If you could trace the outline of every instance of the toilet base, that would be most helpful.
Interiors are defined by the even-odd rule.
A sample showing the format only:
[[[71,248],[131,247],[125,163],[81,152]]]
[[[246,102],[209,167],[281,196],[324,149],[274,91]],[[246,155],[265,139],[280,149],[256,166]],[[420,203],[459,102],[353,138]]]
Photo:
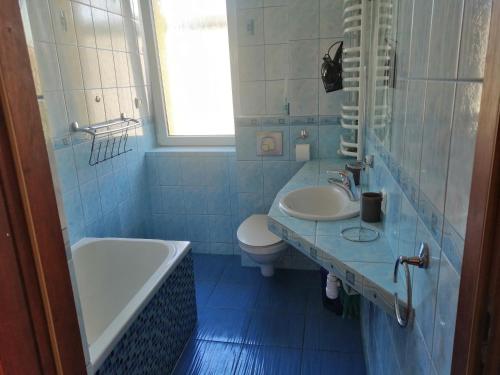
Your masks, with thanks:
[[[271,264],[266,264],[264,265],[260,265],[260,268],[262,276],[267,277],[272,277],[274,274],[274,266]]]

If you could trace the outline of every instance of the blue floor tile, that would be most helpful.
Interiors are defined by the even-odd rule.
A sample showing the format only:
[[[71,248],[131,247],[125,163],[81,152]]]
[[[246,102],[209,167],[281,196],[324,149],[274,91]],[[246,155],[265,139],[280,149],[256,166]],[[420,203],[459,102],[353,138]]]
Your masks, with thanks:
[[[243,310],[226,309],[214,308],[206,308],[198,314],[198,324],[196,330],[196,338],[204,340],[224,342],[235,343],[242,343],[244,342],[250,321],[250,312]]]
[[[199,311],[206,307],[206,305],[211,294],[215,288],[216,284],[215,282],[210,282],[198,281],[200,282],[196,282],[195,289],[196,287],[196,299],[198,311]]]
[[[258,291],[258,286],[246,285],[240,285],[229,283],[223,283],[221,282],[217,284],[208,301],[208,306],[213,307],[240,309],[248,309],[254,307]]]
[[[202,281],[209,282],[218,282],[220,279],[226,267],[230,262],[232,257],[230,256],[204,255],[206,254],[193,254],[194,264],[195,281],[198,282]]]
[[[298,270],[288,269],[277,269],[273,278],[269,280],[278,283],[282,283],[290,288],[321,288],[321,279],[319,270],[315,271]]]
[[[238,259],[234,261],[231,261],[225,269],[221,277],[221,282],[227,283],[231,283],[245,285],[249,285],[258,286],[262,283],[263,277],[260,273],[259,268],[253,267],[242,267],[240,257],[237,257]]]
[[[314,314],[307,314],[304,341],[304,348],[309,349],[335,351],[353,353],[358,353],[362,352],[362,348],[361,335],[359,321],[348,319],[344,319],[325,309],[324,313]]]
[[[236,344],[213,342],[197,340],[191,340],[186,347],[182,356],[172,374],[183,375],[192,375],[207,374],[219,375],[232,374],[235,372],[237,363],[242,349],[241,345]]]
[[[334,374],[363,375],[366,373],[363,355],[359,353],[345,353],[321,351],[304,350],[302,357],[302,375],[330,375]]]
[[[296,349],[272,347],[267,347],[248,345],[244,345],[237,367],[236,374],[261,375],[300,375],[301,351]]]
[[[297,348],[302,348],[303,340],[304,322],[305,316],[300,314],[291,314],[275,313],[255,311],[253,312],[245,343],[256,345],[264,345]]]
[[[304,314],[306,311],[307,298],[308,290],[301,288],[291,288],[281,283],[266,282],[262,284],[257,298],[255,308],[261,311],[280,312],[299,314]]]
[[[311,288],[307,289],[307,312],[308,314],[321,313],[325,312],[326,309],[323,307],[322,292],[321,288]]]
[[[262,278],[257,268],[241,267],[239,256],[195,255],[194,257],[198,320],[196,331],[178,363],[175,374],[267,374],[271,375],[280,374],[341,374],[356,375],[365,373],[359,322],[341,318],[323,308],[319,271],[276,270],[274,278]]]

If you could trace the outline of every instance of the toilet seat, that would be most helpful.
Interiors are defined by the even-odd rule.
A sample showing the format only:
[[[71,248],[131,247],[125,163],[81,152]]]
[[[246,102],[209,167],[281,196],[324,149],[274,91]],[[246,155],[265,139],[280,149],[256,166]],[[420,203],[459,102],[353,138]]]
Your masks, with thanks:
[[[248,245],[240,241],[239,242],[239,246],[246,252],[251,254],[260,255],[270,255],[281,252],[282,251],[287,248],[287,244],[283,241],[281,241],[273,245],[262,247],[258,247]]]
[[[267,254],[282,250],[283,245],[287,246],[279,237],[269,231],[267,227],[267,215],[252,215],[242,222],[237,231],[237,237],[240,244],[246,251],[258,254]]]

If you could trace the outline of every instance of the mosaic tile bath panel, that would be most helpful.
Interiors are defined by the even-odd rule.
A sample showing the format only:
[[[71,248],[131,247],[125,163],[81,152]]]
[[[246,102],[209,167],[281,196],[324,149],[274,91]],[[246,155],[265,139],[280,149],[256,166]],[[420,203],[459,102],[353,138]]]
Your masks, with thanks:
[[[165,281],[153,298],[139,315],[97,372],[97,375],[169,374],[173,369],[196,324],[197,316],[192,255],[188,254]]]

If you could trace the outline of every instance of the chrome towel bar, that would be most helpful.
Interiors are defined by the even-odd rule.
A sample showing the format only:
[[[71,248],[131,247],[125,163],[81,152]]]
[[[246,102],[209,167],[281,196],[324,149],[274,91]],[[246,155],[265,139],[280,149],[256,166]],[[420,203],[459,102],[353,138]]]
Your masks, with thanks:
[[[406,312],[404,318],[402,317],[398,300],[398,293],[394,293],[394,307],[396,316],[398,323],[401,327],[406,327],[410,320],[413,308],[412,303],[412,287],[409,269],[409,265],[416,266],[419,268],[428,268],[430,256],[429,255],[429,246],[425,243],[421,243],[419,251],[419,256],[409,257],[401,256],[396,259],[393,278],[394,283],[398,283],[398,272],[400,264],[404,265],[405,273],[405,278],[407,290],[407,303]]]

